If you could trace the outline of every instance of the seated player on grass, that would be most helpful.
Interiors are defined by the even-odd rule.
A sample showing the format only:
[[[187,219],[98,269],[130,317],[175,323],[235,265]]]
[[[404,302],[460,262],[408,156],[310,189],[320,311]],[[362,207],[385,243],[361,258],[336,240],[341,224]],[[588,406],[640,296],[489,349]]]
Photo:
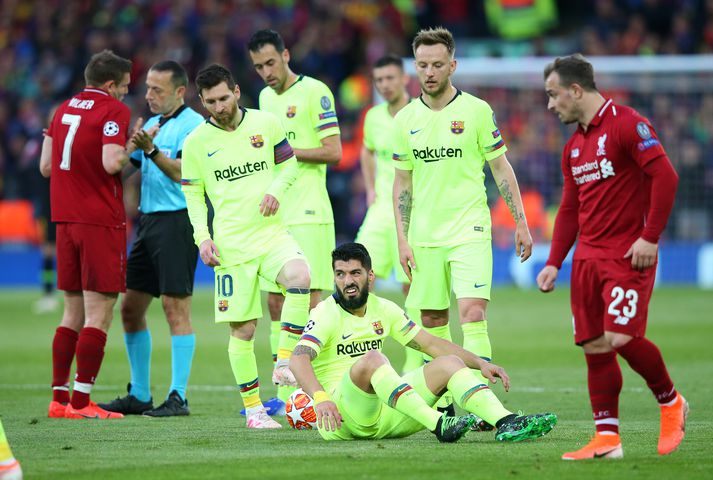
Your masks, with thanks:
[[[554,428],[558,418],[553,414],[518,415],[506,410],[488,386],[479,381],[471,369],[478,369],[492,384],[501,379],[505,388],[509,389],[509,378],[503,368],[488,362],[449,341],[431,335],[412,322],[395,303],[369,293],[369,286],[374,280],[370,255],[362,244],[348,242],[331,252],[336,292],[312,310],[303,334],[291,356],[290,368],[304,391],[314,399],[319,431],[324,439],[335,440],[405,437],[427,428],[442,442],[455,442],[471,429],[478,416],[497,428],[496,439],[500,441],[519,441],[544,435]],[[431,355],[434,361],[400,377],[381,350],[386,336],[390,336],[402,344]],[[439,413],[433,406],[447,389],[451,392],[457,404],[470,413],[464,416],[451,416]]]

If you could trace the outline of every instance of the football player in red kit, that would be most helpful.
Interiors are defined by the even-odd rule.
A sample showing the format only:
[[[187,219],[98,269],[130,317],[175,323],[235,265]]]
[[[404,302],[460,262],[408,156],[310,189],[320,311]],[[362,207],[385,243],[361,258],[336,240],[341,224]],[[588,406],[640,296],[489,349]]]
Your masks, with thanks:
[[[537,277],[538,286],[544,293],[553,290],[559,269],[574,242],[578,240],[572,267],[571,296],[575,342],[583,347],[588,369],[588,384],[596,431],[594,439],[580,450],[564,453],[562,459],[615,458],[624,456],[619,435],[618,401],[622,386],[622,375],[617,359],[617,353],[644,379],[660,404],[661,414],[658,453],[664,455],[674,451],[683,439],[688,403],[674,387],[659,349],[645,335],[649,299],[654,285],[659,237],[664,229],[674,201],[678,177],[650,122],[632,108],[617,104],[601,95],[596,88],[592,65],[580,54],[557,59],[545,68],[544,75],[549,110],[557,115],[563,123],[579,125],[564,148],[561,161],[564,180],[562,200],[556,219],[551,249],[546,265]]]
[[[121,100],[127,92],[130,80],[131,62],[106,50],[93,55],[85,70],[86,88],[66,101],[57,109],[44,139],[40,163],[40,172],[50,179],[51,212],[53,221],[57,223],[57,286],[65,292],[63,318],[55,333],[52,347],[53,367],[53,398],[47,415],[54,418],[119,418],[123,416],[103,410],[90,401],[90,393],[103,359],[106,336],[112,317],[112,310],[119,292],[125,292],[126,264],[126,222],[120,173],[130,158],[126,148],[131,111]],[[75,351],[77,360],[76,374],[71,400],[69,394],[69,374]]]

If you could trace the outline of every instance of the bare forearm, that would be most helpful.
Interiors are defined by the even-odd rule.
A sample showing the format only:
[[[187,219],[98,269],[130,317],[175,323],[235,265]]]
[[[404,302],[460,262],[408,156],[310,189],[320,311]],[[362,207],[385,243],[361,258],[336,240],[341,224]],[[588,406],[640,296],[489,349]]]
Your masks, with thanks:
[[[481,369],[481,365],[486,362],[473,353],[466,350],[454,343],[444,339],[434,336],[429,343],[429,344],[422,347],[424,352],[434,358],[446,355],[455,355],[463,360],[467,367],[474,369]]]
[[[181,159],[173,159],[166,157],[163,153],[159,151],[159,152],[153,160],[152,160],[161,171],[172,180],[177,183],[179,183],[181,179]]]
[[[321,147],[320,148],[306,149],[293,149],[298,161],[301,162],[311,164],[321,164],[334,165],[338,164],[341,158],[341,151],[337,152],[336,149]]]
[[[373,152],[372,152],[365,147],[362,147],[361,153],[360,160],[361,171],[364,179],[365,189],[374,191],[375,187],[375,171],[376,169],[374,156]]]
[[[317,354],[310,348],[298,345],[294,350],[290,358],[290,362],[289,366],[297,381],[303,390],[313,398],[315,392],[325,390],[317,379],[311,364],[312,360]]]
[[[495,181],[501,195],[509,209],[512,216],[516,223],[526,220],[519,188],[516,177],[511,165],[504,157],[491,162],[491,170]]]
[[[411,219],[412,201],[413,197],[412,192],[412,179],[410,171],[399,171],[397,170],[394,183],[393,198],[394,209],[397,231],[397,236],[400,241],[407,239]]]

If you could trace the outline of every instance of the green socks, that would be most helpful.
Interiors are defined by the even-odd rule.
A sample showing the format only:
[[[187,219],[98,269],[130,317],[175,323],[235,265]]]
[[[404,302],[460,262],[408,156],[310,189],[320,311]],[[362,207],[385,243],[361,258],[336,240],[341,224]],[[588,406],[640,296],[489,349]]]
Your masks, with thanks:
[[[301,336],[304,328],[308,320],[309,315],[310,289],[289,288],[286,292],[280,320],[281,330],[277,355],[278,360],[288,359]]]
[[[229,341],[228,352],[230,364],[244,404],[246,409],[254,408],[262,405],[259,394],[259,385],[256,358],[254,352],[254,340],[245,341],[231,336]]]
[[[385,364],[376,369],[371,378],[371,383],[377,395],[383,402],[389,406],[419,422],[431,431],[435,430],[441,414],[429,406],[417,392],[409,384],[405,383],[395,370],[389,364]]]
[[[479,356],[490,363],[492,356],[492,351],[487,329],[487,320],[482,321],[462,324],[463,338],[463,348]],[[475,371],[476,376],[480,381],[480,383],[488,384],[487,379],[480,374],[479,371]]]
[[[454,398],[457,404],[467,411],[475,414],[491,425],[496,425],[497,421],[506,416],[512,413],[505,408],[486,383],[481,382],[479,378],[474,374],[477,372],[466,367],[459,370],[452,376],[447,385],[449,391],[453,393]]]

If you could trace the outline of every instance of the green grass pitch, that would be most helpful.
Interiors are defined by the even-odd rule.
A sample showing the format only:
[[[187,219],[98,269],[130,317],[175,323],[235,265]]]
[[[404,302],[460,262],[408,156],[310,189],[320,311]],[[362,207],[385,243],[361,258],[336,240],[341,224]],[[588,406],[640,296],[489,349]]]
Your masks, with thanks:
[[[559,455],[586,442],[594,430],[586,390],[586,373],[582,352],[572,344],[568,292],[562,288],[549,295],[512,289],[495,289],[488,314],[495,361],[508,369],[514,387],[506,395],[499,385],[493,388],[508,408],[528,412],[553,411],[559,416],[559,423],[552,433],[539,440],[514,444],[495,443],[492,433],[471,433],[458,444],[441,445],[426,431],[406,439],[327,443],[315,432],[284,429],[277,431],[248,431],[238,410],[242,407],[227,359],[228,328],[212,324],[212,291],[200,290],[194,298],[193,319],[198,341],[188,393],[191,417],[156,419],[131,417],[114,422],[51,420],[45,417],[50,396],[51,365],[50,344],[60,314],[33,316],[30,312],[36,291],[0,291],[0,414],[14,452],[29,479],[228,478],[284,479],[289,478],[479,478],[713,478],[713,354],[710,346],[713,339],[713,294],[688,288],[661,288],[655,292],[651,306],[648,336],[660,346],[674,380],[691,405],[686,438],[678,451],[663,459],[656,454],[659,409],[643,381],[622,361],[624,384],[620,412],[625,458],[617,461],[562,462]],[[124,393],[129,374],[119,319],[115,317],[109,336],[104,362],[92,398],[103,402]],[[170,339],[158,302],[154,302],[148,316],[153,338],[152,384],[154,397],[160,404],[170,383]],[[267,320],[258,329],[257,345],[263,399],[273,396]],[[403,360],[397,346],[391,342],[385,350],[397,367]],[[400,302],[398,293],[389,296]],[[461,334],[454,328],[455,339]]]

